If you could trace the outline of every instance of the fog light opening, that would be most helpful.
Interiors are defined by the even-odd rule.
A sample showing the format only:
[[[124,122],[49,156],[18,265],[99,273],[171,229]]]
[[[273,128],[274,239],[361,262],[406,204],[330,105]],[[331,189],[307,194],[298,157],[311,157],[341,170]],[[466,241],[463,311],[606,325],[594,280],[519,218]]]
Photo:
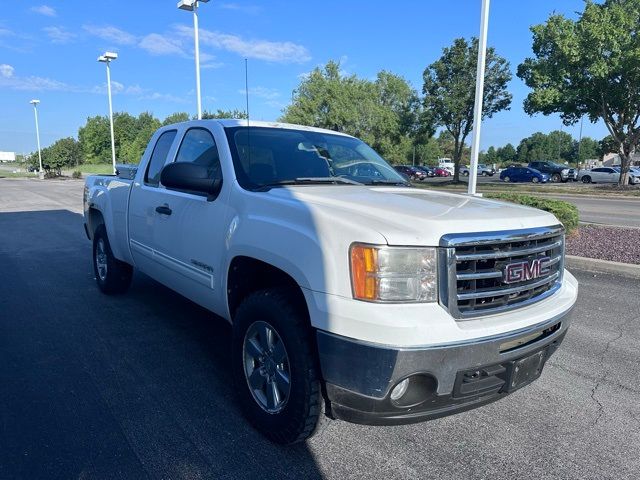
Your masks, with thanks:
[[[407,391],[409,386],[410,380],[408,377],[395,386],[391,392],[390,397],[392,401],[398,401]]]

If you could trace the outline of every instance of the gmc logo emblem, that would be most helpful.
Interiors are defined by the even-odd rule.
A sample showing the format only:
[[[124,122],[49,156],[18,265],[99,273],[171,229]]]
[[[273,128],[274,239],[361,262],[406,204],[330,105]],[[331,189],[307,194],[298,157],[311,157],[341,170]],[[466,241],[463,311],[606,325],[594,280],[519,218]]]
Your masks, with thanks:
[[[548,257],[541,257],[528,261],[516,262],[509,264],[504,267],[503,279],[504,283],[514,283],[532,280],[548,274],[551,268],[546,263],[551,259]]]

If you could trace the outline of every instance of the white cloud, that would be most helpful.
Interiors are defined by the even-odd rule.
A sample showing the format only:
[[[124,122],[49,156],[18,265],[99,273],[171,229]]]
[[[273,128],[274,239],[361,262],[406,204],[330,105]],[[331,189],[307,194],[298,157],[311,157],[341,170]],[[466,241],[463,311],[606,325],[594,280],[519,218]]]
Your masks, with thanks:
[[[49,6],[45,5],[41,5],[39,6],[35,6],[30,8],[30,11],[38,14],[51,17],[55,17],[57,15],[55,9]]]
[[[249,95],[265,99],[266,100],[274,100],[280,97],[280,93],[278,90],[259,86],[255,87],[249,88]],[[243,95],[246,95],[246,91],[247,90],[243,89],[237,92]]]
[[[0,87],[8,88],[13,90],[26,91],[77,91],[78,88],[63,82],[48,78],[35,76],[21,77],[15,75],[13,67],[7,65],[10,69],[5,69],[0,76]]]
[[[88,24],[81,27],[90,34],[119,45],[134,45],[138,40],[136,36],[111,25],[101,26],[92,25]]]
[[[45,27],[43,30],[54,43],[59,44],[63,44],[67,43],[77,36],[75,33],[70,32],[66,30],[62,27],[50,26],[52,27]]]
[[[0,64],[0,76],[4,77],[5,78],[9,78],[13,77],[14,73],[15,70],[13,66],[6,64]]]
[[[253,58],[278,63],[302,63],[308,61],[311,57],[306,47],[290,42],[276,42],[264,40],[246,40],[239,36],[203,29],[199,29],[200,39],[202,44],[232,52],[248,58]],[[179,24],[176,28],[176,32],[184,37],[192,38],[193,32],[192,28]]]
[[[156,100],[175,103],[186,103],[186,99],[182,97],[174,96],[176,95],[155,92],[148,94],[144,95],[138,98],[140,100],[147,100],[156,101]]]
[[[138,46],[153,55],[169,55],[174,54],[184,56],[185,54],[179,39],[170,38],[156,33],[152,33],[147,35],[139,42]]]
[[[262,7],[255,5],[243,5],[236,3],[223,3],[218,6],[223,9],[236,11],[250,14],[255,15],[262,11]]]

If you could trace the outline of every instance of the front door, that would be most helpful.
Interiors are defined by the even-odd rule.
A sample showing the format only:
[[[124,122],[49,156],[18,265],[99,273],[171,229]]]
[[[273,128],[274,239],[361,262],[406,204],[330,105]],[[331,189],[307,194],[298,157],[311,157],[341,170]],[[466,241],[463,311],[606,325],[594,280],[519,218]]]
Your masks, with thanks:
[[[154,245],[156,260],[166,272],[165,284],[204,307],[214,310],[221,294],[222,278],[221,266],[223,250],[225,227],[226,202],[223,198],[224,192],[228,192],[228,188],[223,188],[222,192],[216,199],[209,199],[206,195],[172,190],[163,188],[163,201],[160,206],[164,212],[154,226]],[[191,162],[207,167],[211,180],[222,177],[217,146],[213,135],[208,129],[201,127],[187,129],[182,137],[175,158],[175,162]]]

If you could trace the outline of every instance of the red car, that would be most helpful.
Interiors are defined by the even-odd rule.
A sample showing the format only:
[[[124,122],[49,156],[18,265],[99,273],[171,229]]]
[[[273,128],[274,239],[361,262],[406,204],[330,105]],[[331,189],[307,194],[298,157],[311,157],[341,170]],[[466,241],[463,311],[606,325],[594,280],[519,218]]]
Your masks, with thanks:
[[[447,177],[451,175],[449,171],[446,170],[439,167],[436,167],[434,170],[435,175],[438,177]]]

